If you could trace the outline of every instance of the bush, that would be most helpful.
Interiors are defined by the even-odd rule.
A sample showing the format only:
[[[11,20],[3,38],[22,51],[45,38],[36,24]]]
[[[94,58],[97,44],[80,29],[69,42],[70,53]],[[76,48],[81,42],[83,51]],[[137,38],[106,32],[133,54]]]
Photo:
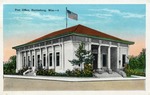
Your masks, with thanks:
[[[8,60],[7,62],[3,64],[3,66],[4,70],[3,68],[4,74],[16,74],[15,69],[16,71],[16,56],[12,56],[9,58],[9,62]]]
[[[37,74],[36,72],[37,75],[50,76],[62,76],[75,77],[92,77],[93,76],[92,65],[85,64],[85,66],[84,70],[75,69],[71,71],[72,70],[68,70],[64,73],[56,73],[54,69],[38,69]]]
[[[143,72],[139,72],[135,70],[130,69],[126,69],[125,71],[128,77],[130,77],[132,75],[145,76],[145,73]]]
[[[129,65],[128,63],[125,67],[125,71],[127,75],[127,76],[136,75],[141,76],[145,76],[145,72],[146,60],[146,51],[144,48],[141,53],[137,56],[133,57],[135,56],[131,56],[129,60]]]
[[[92,66],[88,64],[85,64],[84,69],[84,70],[75,69],[71,71],[69,70],[66,71],[66,75],[68,76],[77,77],[92,77],[93,75],[93,73]]]
[[[4,74],[12,74],[12,75],[16,74],[16,73],[14,69],[4,69]]]
[[[93,75],[92,66],[87,64],[86,63],[84,70],[75,69],[71,71],[72,70],[68,70],[64,73],[56,73],[54,69],[38,69],[37,74],[36,72],[37,75],[50,76],[62,76],[75,77],[92,77]]]
[[[142,72],[136,69],[131,69],[131,68],[129,64],[127,64],[126,63],[125,68],[124,70],[128,77],[130,77],[132,75],[145,76],[145,72]]]
[[[36,74],[39,75],[43,75],[46,76],[44,75],[50,76],[55,75],[55,73],[54,69],[39,69]]]
[[[55,73],[55,76],[67,76],[67,74],[65,73]]]

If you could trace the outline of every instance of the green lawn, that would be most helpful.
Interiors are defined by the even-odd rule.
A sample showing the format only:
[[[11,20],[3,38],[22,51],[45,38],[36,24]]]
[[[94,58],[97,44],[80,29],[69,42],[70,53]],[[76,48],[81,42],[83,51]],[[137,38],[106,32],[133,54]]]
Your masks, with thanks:
[[[133,69],[139,72],[145,72],[145,69]]]

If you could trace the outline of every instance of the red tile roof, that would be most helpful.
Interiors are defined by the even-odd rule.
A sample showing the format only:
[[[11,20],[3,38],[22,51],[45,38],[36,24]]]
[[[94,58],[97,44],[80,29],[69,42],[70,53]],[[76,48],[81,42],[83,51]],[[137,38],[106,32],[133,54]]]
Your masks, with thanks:
[[[45,39],[54,37],[60,35],[68,33],[72,33],[70,32],[74,33],[83,34],[87,35],[94,36],[102,38],[106,38],[114,40],[122,40],[122,39],[109,35],[105,33],[103,33],[101,32],[90,28],[79,24],[80,25],[78,25],[64,29],[56,31],[57,32],[53,32],[44,36],[41,37],[31,41],[28,43],[31,43],[43,40]]]
[[[93,36],[97,37],[104,38],[112,40],[121,41],[129,42],[131,41],[127,41],[114,36],[109,35],[100,31],[96,30],[90,28],[79,24],[80,25],[73,26],[65,29],[59,30],[55,32],[53,32],[38,38],[27,43],[25,44],[28,44],[40,41],[51,38],[64,34],[73,33],[81,34],[86,35]],[[131,43],[133,43],[132,41]]]

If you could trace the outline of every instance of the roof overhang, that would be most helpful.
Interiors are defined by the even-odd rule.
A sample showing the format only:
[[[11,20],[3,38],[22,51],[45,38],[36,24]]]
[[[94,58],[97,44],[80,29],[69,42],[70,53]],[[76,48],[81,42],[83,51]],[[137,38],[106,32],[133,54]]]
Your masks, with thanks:
[[[125,40],[117,40],[106,38],[101,37],[97,36],[93,36],[84,34],[81,34],[73,32],[68,32],[70,33],[67,33],[55,36],[55,37],[48,38],[35,42],[31,42],[20,45],[13,47],[11,48],[15,49],[26,46],[36,44],[42,42],[44,42],[50,40],[56,39],[62,37],[73,35],[86,37],[93,38],[101,40],[113,41],[116,42],[130,45],[134,44],[134,42]]]

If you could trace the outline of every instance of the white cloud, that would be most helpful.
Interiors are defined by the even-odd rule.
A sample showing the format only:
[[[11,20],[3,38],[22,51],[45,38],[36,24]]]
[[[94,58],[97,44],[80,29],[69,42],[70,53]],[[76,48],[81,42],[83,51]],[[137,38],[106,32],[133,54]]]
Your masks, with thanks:
[[[121,11],[120,10],[108,9],[102,9],[100,10],[104,11],[117,14],[121,14]]]
[[[107,8],[103,9],[89,9],[90,11],[101,12],[111,14],[113,16],[114,15],[118,15],[123,17],[124,18],[142,18],[146,16],[142,14],[131,13],[129,12],[123,12],[119,10],[109,9],[105,9]],[[105,16],[105,15],[104,14],[104,16]],[[107,16],[107,15],[106,14],[106,16]]]
[[[17,19],[18,21],[18,19],[22,20],[27,19],[25,20],[30,20],[34,18],[38,18],[42,20],[47,20],[45,21],[50,20],[62,20],[65,18],[61,16],[51,15],[47,15],[41,14],[38,12],[21,12],[23,13],[19,12],[21,13],[17,12],[19,13],[12,12],[11,14],[12,14],[16,15],[15,19]]]
[[[61,16],[47,15],[43,15],[38,12],[24,12],[24,14],[25,14],[32,17],[36,17],[43,20],[61,20],[65,18]]]
[[[92,16],[100,18],[104,18],[111,17],[113,15],[111,14],[102,14],[96,13],[98,14],[89,14],[86,16]]]
[[[32,20],[34,18],[28,17],[15,17],[12,19],[19,20]]]
[[[141,18],[145,17],[145,15],[139,14],[128,13],[124,13],[123,16],[125,18]]]

